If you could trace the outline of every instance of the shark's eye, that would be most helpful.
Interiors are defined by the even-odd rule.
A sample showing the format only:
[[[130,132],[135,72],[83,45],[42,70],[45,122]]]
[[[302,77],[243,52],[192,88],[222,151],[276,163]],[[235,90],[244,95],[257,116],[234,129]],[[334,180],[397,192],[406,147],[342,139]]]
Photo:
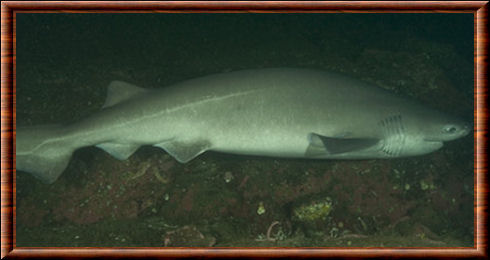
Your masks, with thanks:
[[[450,126],[446,126],[445,125],[444,130],[446,133],[450,133],[451,134],[456,132],[457,128],[455,126],[449,125]]]

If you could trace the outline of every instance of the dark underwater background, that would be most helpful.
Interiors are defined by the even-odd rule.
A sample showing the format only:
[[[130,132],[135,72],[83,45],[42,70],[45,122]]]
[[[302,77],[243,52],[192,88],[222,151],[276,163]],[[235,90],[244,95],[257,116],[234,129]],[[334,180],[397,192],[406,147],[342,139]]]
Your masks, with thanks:
[[[308,160],[242,156],[208,152],[185,164],[180,164],[161,149],[143,146],[129,160],[121,161],[94,147],[81,148],[75,152],[67,169],[55,183],[48,185],[23,172],[16,174],[16,246],[23,246],[268,246],[309,246],[322,247],[379,246],[470,247],[474,246],[474,141],[471,135],[448,143],[440,150],[424,156],[386,160]],[[473,122],[473,14],[448,14],[436,13],[414,14],[213,14],[141,13],[135,14],[16,13],[16,126],[73,122],[99,111],[105,99],[107,85],[113,80],[123,80],[145,88],[160,88],[189,78],[242,69],[274,67],[295,67],[321,69],[344,73]]]

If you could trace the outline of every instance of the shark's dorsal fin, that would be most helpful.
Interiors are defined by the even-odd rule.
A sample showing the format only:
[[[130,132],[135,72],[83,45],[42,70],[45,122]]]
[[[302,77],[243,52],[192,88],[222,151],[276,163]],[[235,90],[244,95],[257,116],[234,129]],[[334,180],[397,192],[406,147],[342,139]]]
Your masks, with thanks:
[[[205,140],[187,141],[179,141],[173,140],[158,144],[155,144],[154,146],[162,148],[178,161],[181,163],[185,163],[191,160],[207,150],[211,147],[210,142]]]
[[[112,81],[109,85],[107,89],[107,95],[106,100],[103,106],[103,108],[109,107],[129,99],[141,94],[147,92],[148,90],[126,82],[120,81]]]
[[[324,136],[314,133],[310,133],[308,137],[309,143],[310,143],[305,153],[305,156],[310,157],[316,157],[357,151],[365,149],[371,147],[375,145],[380,141],[376,138],[348,138],[328,137]]]

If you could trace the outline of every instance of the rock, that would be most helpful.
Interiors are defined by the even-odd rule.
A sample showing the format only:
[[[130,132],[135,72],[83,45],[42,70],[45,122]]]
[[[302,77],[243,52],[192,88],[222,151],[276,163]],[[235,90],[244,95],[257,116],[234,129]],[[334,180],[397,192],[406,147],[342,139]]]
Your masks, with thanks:
[[[211,247],[215,244],[216,240],[213,236],[205,236],[194,226],[186,226],[188,225],[182,227],[175,230],[166,232],[163,239],[164,245],[166,247]]]

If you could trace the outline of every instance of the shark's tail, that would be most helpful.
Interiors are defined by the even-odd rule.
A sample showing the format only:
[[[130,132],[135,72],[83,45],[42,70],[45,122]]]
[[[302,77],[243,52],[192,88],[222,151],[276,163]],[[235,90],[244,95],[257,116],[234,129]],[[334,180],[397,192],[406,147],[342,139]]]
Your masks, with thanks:
[[[76,148],[64,137],[64,128],[58,125],[46,125],[42,126],[19,128],[16,131],[16,169],[22,171],[31,173],[38,178],[47,183],[52,183],[57,179],[67,166],[73,152]]]

